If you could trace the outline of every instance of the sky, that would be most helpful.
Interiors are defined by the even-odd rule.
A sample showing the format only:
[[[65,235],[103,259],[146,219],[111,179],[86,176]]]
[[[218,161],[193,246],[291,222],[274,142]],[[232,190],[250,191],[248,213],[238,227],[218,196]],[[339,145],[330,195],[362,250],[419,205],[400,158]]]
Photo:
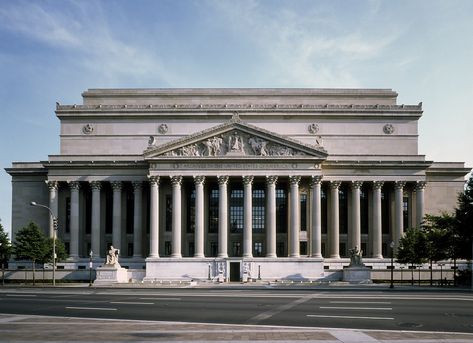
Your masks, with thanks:
[[[30,1],[0,0],[0,220],[7,232],[11,229],[11,178],[4,170],[14,161],[39,161],[59,152],[59,122],[54,113],[56,100],[62,104],[81,104],[81,92],[89,88],[259,87],[356,88],[390,88],[399,93],[398,104],[423,104],[424,113],[419,122],[419,154],[425,154],[427,160],[466,162],[466,167],[473,167],[473,139],[471,105],[473,94],[473,0],[400,0],[396,1],[358,0],[335,1],[299,0],[286,1],[272,0],[176,0]]]

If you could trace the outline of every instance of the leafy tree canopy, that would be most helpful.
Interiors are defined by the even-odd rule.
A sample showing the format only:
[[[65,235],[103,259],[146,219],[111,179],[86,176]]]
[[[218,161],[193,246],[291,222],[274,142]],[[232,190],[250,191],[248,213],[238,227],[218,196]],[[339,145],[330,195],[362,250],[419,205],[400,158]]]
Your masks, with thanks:
[[[47,251],[47,242],[44,234],[37,224],[30,222],[29,224],[18,231],[16,235],[16,240],[14,244],[14,251],[17,259],[31,260],[34,262],[43,262],[45,256]]]
[[[411,264],[420,264],[426,262],[427,251],[426,250],[426,236],[424,232],[418,229],[414,228],[410,228],[405,232],[403,236],[399,241],[399,246],[397,250],[396,256],[398,263]]]
[[[471,248],[473,236],[473,173],[467,183],[464,192],[460,193],[458,197],[458,205],[455,212],[455,216],[457,220],[456,234],[458,235],[459,244],[458,245],[458,255],[462,258],[472,258],[472,253]]]
[[[0,263],[7,263],[12,253],[12,247],[7,233],[5,232],[3,227],[1,223],[0,224]]]

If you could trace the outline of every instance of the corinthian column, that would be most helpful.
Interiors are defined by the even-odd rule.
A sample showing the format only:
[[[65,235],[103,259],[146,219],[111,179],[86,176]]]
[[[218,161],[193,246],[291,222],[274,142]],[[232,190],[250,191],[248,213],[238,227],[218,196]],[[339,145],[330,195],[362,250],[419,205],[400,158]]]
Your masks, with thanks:
[[[426,185],[426,181],[418,181],[416,184],[416,227],[420,227],[423,221],[424,215],[425,215],[424,210],[424,190]]]
[[[137,182],[132,183],[134,191],[134,219],[133,242],[134,247],[133,252],[133,257],[138,258],[142,258],[142,240],[143,236],[142,229],[142,182],[141,181]]]
[[[102,185],[100,181],[91,181],[90,185],[92,192],[92,201],[91,236],[91,249],[95,256],[101,256],[100,226],[101,208],[100,196],[101,190]]]
[[[352,249],[356,247],[360,250],[361,248],[361,224],[360,201],[360,189],[362,185],[362,181],[352,181],[351,186],[351,221],[352,227],[350,241],[351,243],[349,248]]]
[[[219,215],[218,236],[219,234],[218,243],[218,258],[224,258],[228,257],[227,243],[228,239],[228,218],[227,189],[227,185],[229,178],[228,176],[218,176],[219,190]]]
[[[80,182],[70,182],[69,184],[71,197],[70,210],[70,258],[75,259],[79,257],[79,196]]]
[[[253,257],[252,250],[252,244],[253,246],[252,239],[252,188],[253,176],[243,176],[244,192],[244,221],[243,244],[243,257]]]
[[[110,183],[113,190],[113,217],[112,224],[113,222],[112,235],[112,245],[117,249],[121,249],[121,234],[122,230],[121,226],[121,209],[122,181],[115,181]]]
[[[149,176],[150,188],[150,253],[149,257],[154,258],[159,258],[159,186],[160,176]]]
[[[204,256],[204,188],[205,176],[194,176],[194,181],[196,194],[195,203],[195,252],[194,257],[203,258]]]
[[[300,211],[299,188],[300,176],[289,176],[290,186],[291,212],[290,225],[290,246],[289,257],[300,257],[300,245],[299,241],[300,225]]]
[[[339,188],[342,182],[338,181],[330,181],[330,190],[331,212],[331,226],[329,231],[330,253],[330,258],[335,258],[340,259],[339,250]]]
[[[58,182],[56,181],[47,181],[47,183],[49,191],[49,207],[51,210],[54,217],[57,218],[58,216]],[[54,224],[53,219],[50,215],[49,236],[51,238],[52,238],[54,234]]]
[[[266,201],[266,238],[267,242],[266,253],[266,257],[276,257],[276,210],[276,184],[278,177],[276,176],[266,176],[266,184],[267,188]]]
[[[373,182],[372,197],[373,229],[372,236],[373,234],[372,241],[373,246],[372,249],[372,258],[383,258],[382,253],[382,217],[381,194],[381,190],[384,182],[380,181]]]
[[[176,258],[182,258],[181,249],[181,190],[182,176],[171,176],[172,192],[172,252],[171,257]]]
[[[312,207],[312,222],[310,235],[311,239],[311,247],[312,257],[318,258],[322,258],[321,249],[321,243],[322,239],[321,230],[321,186],[322,174],[317,176],[312,176],[311,181]]]
[[[398,245],[399,240],[403,233],[403,188],[406,182],[401,181],[397,181],[394,186],[395,190],[395,204],[394,227],[394,235],[393,240],[396,248]]]

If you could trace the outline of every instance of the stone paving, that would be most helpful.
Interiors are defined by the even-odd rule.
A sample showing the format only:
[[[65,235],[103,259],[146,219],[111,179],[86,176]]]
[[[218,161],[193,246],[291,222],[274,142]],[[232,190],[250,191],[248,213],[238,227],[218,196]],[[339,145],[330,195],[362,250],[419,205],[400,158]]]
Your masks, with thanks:
[[[396,331],[369,331],[317,328],[300,328],[265,326],[237,325],[205,324],[165,322],[73,318],[38,316],[12,315],[0,315],[0,342],[52,342],[56,343],[69,342],[213,342],[299,342],[297,341],[328,343],[349,343],[374,342],[393,343],[416,342],[422,343],[437,342],[473,343],[473,334],[438,333],[430,332]]]

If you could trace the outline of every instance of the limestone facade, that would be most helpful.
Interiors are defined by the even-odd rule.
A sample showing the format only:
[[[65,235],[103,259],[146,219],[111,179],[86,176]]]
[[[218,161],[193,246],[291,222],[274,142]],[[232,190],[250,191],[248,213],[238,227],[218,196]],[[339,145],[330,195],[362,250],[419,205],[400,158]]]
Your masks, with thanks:
[[[397,242],[406,228],[418,226],[424,214],[453,210],[467,171],[462,163],[433,162],[418,154],[418,122],[422,114],[422,105],[400,105],[396,103],[397,93],[387,89],[91,89],[84,92],[82,105],[57,105],[56,114],[61,123],[60,155],[50,155],[47,161],[14,164],[6,170],[12,176],[13,186],[12,222],[13,233],[33,219],[52,236],[53,230],[47,211],[29,206],[31,200],[48,205],[59,220],[58,236],[65,242],[70,256],[69,263],[78,265],[87,259],[91,250],[97,258],[104,257],[110,245],[120,249],[122,265],[132,268],[146,268],[145,280],[199,278],[319,278],[324,276],[324,265],[346,261],[348,250],[357,247],[363,250],[366,263],[375,267],[391,254],[390,241]]]

